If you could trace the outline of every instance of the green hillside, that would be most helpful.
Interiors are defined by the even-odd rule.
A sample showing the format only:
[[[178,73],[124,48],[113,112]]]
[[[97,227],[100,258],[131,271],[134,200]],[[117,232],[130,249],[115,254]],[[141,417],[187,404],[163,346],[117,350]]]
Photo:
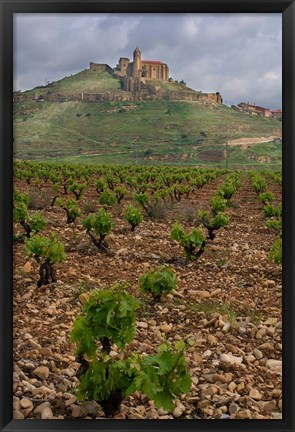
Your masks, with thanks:
[[[226,145],[227,141],[247,137],[259,137],[280,136],[282,123],[278,120],[240,113],[223,105],[207,104],[197,101],[149,101],[103,102],[68,101],[64,98],[60,102],[40,101],[42,95],[59,93],[65,96],[73,93],[118,92],[122,91],[120,80],[114,78],[106,71],[86,70],[48,85],[22,93],[26,96],[35,96],[37,100],[28,100],[14,103],[14,153],[16,158],[34,160],[46,160],[115,163],[135,163],[149,164],[154,163],[177,164],[215,164],[224,166]],[[237,146],[227,149],[233,163],[254,165],[261,162],[275,165],[281,163],[281,144],[261,143],[244,150]],[[187,92],[191,90],[177,83],[164,82],[166,89],[184,88]]]

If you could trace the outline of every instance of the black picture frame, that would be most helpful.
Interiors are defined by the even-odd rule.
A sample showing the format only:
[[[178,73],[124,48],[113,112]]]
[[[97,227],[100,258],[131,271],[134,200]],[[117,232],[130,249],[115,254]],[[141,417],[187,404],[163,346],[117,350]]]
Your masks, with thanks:
[[[1,232],[1,250],[0,273],[1,277],[0,376],[1,393],[0,416],[0,430],[4,432],[21,431],[84,431],[88,430],[111,431],[160,431],[213,430],[224,432],[229,430],[258,431],[295,431],[294,412],[295,403],[294,396],[294,366],[295,359],[294,318],[295,314],[294,301],[294,197],[295,189],[294,126],[295,122],[294,113],[295,94],[294,90],[295,38],[295,7],[294,0],[188,0],[184,1],[176,0],[125,1],[111,0],[106,1],[94,0],[62,0],[0,0],[1,24],[1,122],[0,126],[1,134],[0,156],[1,170],[0,194],[1,198],[0,224]],[[13,70],[13,13],[61,13],[65,12],[78,13],[126,12],[155,13],[165,12],[176,13],[210,12],[219,13],[281,13],[283,25],[283,199],[283,379],[283,420],[236,420],[232,421],[216,420],[167,420],[163,422],[156,420],[103,420],[79,421],[57,420],[53,421],[37,420],[12,420],[12,331],[13,317],[12,284],[13,265],[12,260],[12,188],[13,166],[12,115]]]

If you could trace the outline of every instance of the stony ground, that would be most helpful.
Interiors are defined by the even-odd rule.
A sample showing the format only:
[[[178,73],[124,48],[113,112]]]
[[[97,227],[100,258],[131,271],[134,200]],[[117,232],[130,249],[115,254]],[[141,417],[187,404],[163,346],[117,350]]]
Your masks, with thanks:
[[[276,236],[266,227],[261,204],[251,186],[249,176],[243,175],[241,188],[237,191],[227,212],[230,217],[230,225],[225,229],[218,232],[214,241],[209,242],[205,252],[197,262],[186,264],[181,246],[169,239],[171,223],[178,217],[186,227],[193,227],[197,209],[206,208],[210,199],[223,179],[216,179],[176,205],[160,209],[158,219],[147,219],[132,233],[116,207],[113,212],[116,226],[108,239],[110,252],[104,255],[97,251],[81,227],[81,218],[71,225],[66,225],[64,210],[49,207],[50,190],[35,192],[21,183],[16,186],[31,193],[35,208],[40,208],[47,221],[47,230],[56,231],[65,245],[67,256],[65,263],[57,265],[58,283],[37,289],[38,265],[23,255],[23,244],[16,244],[14,250],[14,417],[18,419],[40,418],[44,419],[105,418],[102,409],[96,402],[81,403],[76,399],[75,390],[79,382],[75,375],[79,365],[75,360],[75,346],[68,340],[74,319],[81,312],[80,293],[97,287],[106,288],[119,281],[129,281],[129,290],[141,300],[142,307],[137,314],[137,331],[135,340],[128,346],[128,350],[151,354],[163,340],[191,339],[194,343],[188,348],[186,356],[193,383],[190,392],[175,403],[175,409],[171,413],[155,407],[143,394],[135,393],[124,400],[117,419],[171,419],[176,418],[199,419],[282,419],[282,290],[281,267],[271,262],[267,255]],[[139,292],[138,279],[146,270],[166,262],[176,272],[178,282],[177,289],[159,304],[152,306]],[[96,202],[95,192],[88,191],[81,204],[82,208],[91,201]],[[280,187],[269,179],[269,189],[281,200]],[[113,345],[111,355],[120,358],[123,354]]]

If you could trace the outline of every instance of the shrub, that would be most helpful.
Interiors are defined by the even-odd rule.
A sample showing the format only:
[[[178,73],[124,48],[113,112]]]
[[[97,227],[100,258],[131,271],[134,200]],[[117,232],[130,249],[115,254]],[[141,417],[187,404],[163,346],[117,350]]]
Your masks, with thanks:
[[[186,344],[182,341],[177,341],[172,345],[164,344],[160,346],[156,355],[148,355],[144,357],[135,352],[120,360],[113,358],[109,355],[111,344],[116,343],[119,348],[124,349],[127,343],[133,339],[135,332],[135,311],[138,307],[138,303],[133,296],[124,291],[124,286],[117,284],[109,290],[93,291],[83,308],[83,316],[76,317],[71,334],[71,340],[77,344],[76,359],[81,365],[77,372],[80,383],[77,393],[78,400],[96,400],[102,407],[107,416],[112,416],[118,412],[124,396],[129,395],[136,391],[142,392],[154,401],[156,407],[172,410],[173,406],[172,400],[189,391],[191,386],[191,378],[188,372],[184,354]],[[102,345],[102,351],[98,347],[98,340]],[[88,361],[83,357],[87,355]]]
[[[66,213],[67,217],[67,219],[66,223],[68,224],[73,223],[76,219],[77,216],[81,216],[81,214],[82,214],[75,201],[71,199],[68,199],[65,204],[59,197],[55,201],[55,205],[62,208]]]
[[[271,249],[269,255],[270,259],[277,263],[278,264],[282,264],[282,240],[281,236],[278,236]]]
[[[87,216],[82,222],[83,227],[86,231],[94,245],[101,251],[103,252],[107,250],[108,246],[107,242],[105,241],[105,237],[109,234],[114,226],[111,215],[106,211],[102,207],[97,213],[93,213]],[[98,238],[93,235],[93,231],[96,236],[100,236]]]
[[[214,231],[218,230],[228,225],[229,221],[229,217],[224,213],[221,212],[214,214],[210,218],[210,215],[208,211],[202,211],[202,210],[198,212],[198,218],[199,220],[207,230],[208,236],[212,241],[215,237],[215,235]]]
[[[176,278],[172,270],[163,266],[155,269],[151,269],[147,271],[144,275],[140,277],[139,282],[140,290],[145,293],[149,293],[153,296],[153,300],[157,302],[161,300],[162,295],[169,293],[176,287]]]
[[[111,344],[116,344],[120,349],[124,349],[125,345],[133,340],[135,333],[135,310],[140,306],[134,297],[126,292],[121,284],[116,284],[109,290],[92,291],[88,300],[84,305],[83,310],[84,316],[76,318],[71,335],[71,340],[78,343],[77,354],[86,354],[91,356],[96,353],[97,348],[96,341],[101,341],[103,351],[109,355]]]
[[[34,257],[36,261],[40,264],[39,272],[40,278],[37,283],[38,287],[49,284],[51,279],[52,283],[57,281],[56,273],[53,267],[53,263],[65,261],[64,260],[66,256],[64,250],[63,244],[58,241],[55,236],[47,237],[36,234],[26,241],[24,251],[26,255]]]
[[[134,231],[136,227],[137,226],[142,222],[143,218],[141,213],[140,210],[135,207],[131,205],[129,205],[126,210],[124,214],[124,220],[126,220],[131,226],[131,231]]]
[[[199,229],[193,228],[190,232],[186,233],[184,229],[180,223],[176,222],[171,229],[171,236],[170,234],[171,239],[176,240],[184,249],[187,260],[192,261],[198,259],[204,251],[206,242],[203,232]]]
[[[105,189],[101,194],[99,199],[99,203],[102,205],[111,206],[117,203],[117,198],[115,193],[107,189]]]

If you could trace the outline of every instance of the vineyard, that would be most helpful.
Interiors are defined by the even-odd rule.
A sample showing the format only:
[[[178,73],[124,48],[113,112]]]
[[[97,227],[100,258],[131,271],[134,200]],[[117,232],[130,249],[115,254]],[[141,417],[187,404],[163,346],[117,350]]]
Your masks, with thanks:
[[[181,167],[53,164],[22,161],[14,161],[14,370],[13,379],[14,401],[14,418],[23,419],[282,419],[282,174],[274,171],[231,171],[226,169]]]

